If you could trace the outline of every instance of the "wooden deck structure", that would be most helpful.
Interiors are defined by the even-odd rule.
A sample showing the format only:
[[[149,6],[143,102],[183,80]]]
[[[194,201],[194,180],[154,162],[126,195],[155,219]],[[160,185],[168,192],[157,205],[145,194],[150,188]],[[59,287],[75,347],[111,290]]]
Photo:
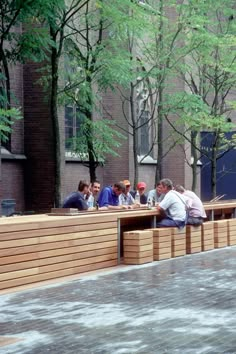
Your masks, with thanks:
[[[148,229],[153,228],[158,215],[157,210],[137,209],[128,211],[113,211],[80,213],[75,216],[40,215],[9,217],[0,217],[0,290],[76,274],[118,265],[122,251],[122,236],[125,231]],[[206,209],[212,219],[216,211],[221,211],[222,219],[227,215],[231,217],[235,216],[236,201],[225,203],[220,202],[205,204]],[[231,244],[235,243],[234,233],[231,237]]]

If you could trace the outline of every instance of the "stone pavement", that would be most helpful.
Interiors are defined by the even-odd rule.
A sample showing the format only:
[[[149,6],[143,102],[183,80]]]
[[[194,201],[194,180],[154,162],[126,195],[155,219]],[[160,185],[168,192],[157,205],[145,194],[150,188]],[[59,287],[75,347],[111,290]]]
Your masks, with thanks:
[[[236,246],[149,264],[142,266],[129,266],[85,276],[79,279],[0,296],[0,340],[0,354],[104,354],[178,354],[224,354],[236,353]]]

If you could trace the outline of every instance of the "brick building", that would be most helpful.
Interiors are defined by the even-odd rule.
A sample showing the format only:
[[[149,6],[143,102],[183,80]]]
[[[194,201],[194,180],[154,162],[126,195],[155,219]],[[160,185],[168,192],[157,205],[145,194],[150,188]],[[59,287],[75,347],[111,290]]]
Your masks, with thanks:
[[[1,202],[6,199],[14,199],[16,203],[15,211],[34,211],[41,212],[49,210],[53,207],[54,175],[53,145],[54,141],[50,117],[50,109],[48,99],[41,85],[37,83],[39,77],[38,64],[31,64],[21,65],[19,64],[11,68],[11,74],[12,90],[23,110],[24,119],[17,121],[14,125],[10,141],[6,147],[1,146],[0,167],[0,198]],[[97,168],[97,176],[103,186],[120,180],[129,178],[133,182],[133,160],[131,150],[132,143],[131,139],[125,139],[119,149],[119,157],[109,157],[104,166]],[[76,158],[67,155],[65,149],[65,111],[63,108],[60,113],[60,120],[63,139],[61,143],[64,149],[64,155],[62,181],[64,196],[77,188],[79,179],[89,179],[89,170]],[[178,183],[184,183],[187,175],[185,168],[185,162],[182,149],[176,148],[169,153],[165,160],[164,167],[164,174]],[[124,124],[121,112],[121,103],[118,96],[113,93],[103,95],[103,104],[106,108],[106,112],[112,115],[120,125]],[[152,158],[146,158],[139,166],[139,179],[147,182],[148,189],[152,189],[154,185],[156,161]]]

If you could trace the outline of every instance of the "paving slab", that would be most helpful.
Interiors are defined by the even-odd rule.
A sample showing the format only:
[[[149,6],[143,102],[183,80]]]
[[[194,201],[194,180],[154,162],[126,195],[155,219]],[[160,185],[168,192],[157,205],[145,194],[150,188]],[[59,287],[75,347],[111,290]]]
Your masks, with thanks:
[[[105,354],[236,354],[236,246],[138,266],[128,266],[85,276],[79,279],[8,294],[0,295],[0,354]]]

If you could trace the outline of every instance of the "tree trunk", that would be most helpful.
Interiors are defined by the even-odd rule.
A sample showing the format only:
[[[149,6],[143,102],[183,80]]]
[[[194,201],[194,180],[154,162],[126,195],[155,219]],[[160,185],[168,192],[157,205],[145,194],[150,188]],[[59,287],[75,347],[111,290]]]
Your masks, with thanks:
[[[139,175],[138,170],[138,151],[137,146],[138,148],[138,141],[137,136],[138,135],[134,134],[133,139],[133,151],[134,167],[134,179],[133,183],[134,189],[135,189],[138,182]]]
[[[57,49],[52,47],[51,58],[51,89],[50,106],[52,123],[54,139],[54,160],[55,164],[54,173],[55,182],[54,195],[54,201],[55,207],[60,207],[62,202],[62,185],[61,181],[62,175],[61,169],[62,165],[61,142],[60,135],[60,130],[58,114],[57,107],[58,83],[58,62]]]
[[[158,114],[157,130],[158,128],[157,137],[157,145],[158,149],[157,156],[157,161],[155,177],[155,186],[163,177],[163,166],[162,168],[163,162],[163,114],[162,110],[163,100],[163,90],[162,86],[160,86],[158,92],[158,97],[159,95],[158,101],[157,116]]]
[[[214,133],[214,140],[212,149],[212,153],[211,170],[211,186],[212,198],[215,198],[217,194],[216,193],[216,170],[217,152],[217,136],[216,134],[218,133]]]
[[[164,89],[163,64],[161,60],[160,62],[159,60],[158,67],[160,73],[158,79],[158,88],[157,92],[158,96],[157,119],[158,119],[157,124],[157,149],[158,147],[157,156],[157,162],[155,176],[155,186],[163,177],[163,166],[162,168],[163,162],[163,95]],[[157,40],[157,48],[159,49],[159,53],[160,61],[163,54],[162,52],[163,48],[163,25],[164,27],[163,18],[163,0],[160,0],[159,5],[160,20],[159,27],[159,34]]]
[[[193,160],[193,162],[191,166],[192,170],[192,191],[195,192],[196,192],[197,182],[197,163],[198,159],[196,147],[197,139],[197,132],[192,131],[194,132],[191,133],[191,153]]]
[[[139,129],[137,129],[138,124],[137,117],[136,103],[137,104],[135,97],[135,87],[131,82],[130,89],[130,98],[129,103],[130,101],[130,112],[132,124],[133,134],[133,154],[134,172],[134,176],[133,185],[135,189],[136,187],[139,178],[138,161],[138,135]]]
[[[96,180],[96,169],[98,164],[96,160],[95,159],[94,151],[93,138],[93,134],[92,127],[90,124],[90,129],[92,129],[88,132],[87,139],[87,144],[89,160],[89,167],[90,181],[93,182]],[[87,119],[88,119],[91,123],[93,119],[92,110],[93,105],[92,90],[92,81],[90,76],[87,76],[86,82],[89,84],[90,88],[90,94],[88,98],[88,107],[90,107],[90,108],[85,110],[85,114]]]
[[[94,156],[93,138],[93,132],[91,131],[87,137],[87,144],[89,160],[89,166],[90,182],[94,182],[96,179],[96,173],[97,163]],[[86,114],[87,120],[88,118],[91,122],[92,120],[92,114],[91,112],[87,110]]]

